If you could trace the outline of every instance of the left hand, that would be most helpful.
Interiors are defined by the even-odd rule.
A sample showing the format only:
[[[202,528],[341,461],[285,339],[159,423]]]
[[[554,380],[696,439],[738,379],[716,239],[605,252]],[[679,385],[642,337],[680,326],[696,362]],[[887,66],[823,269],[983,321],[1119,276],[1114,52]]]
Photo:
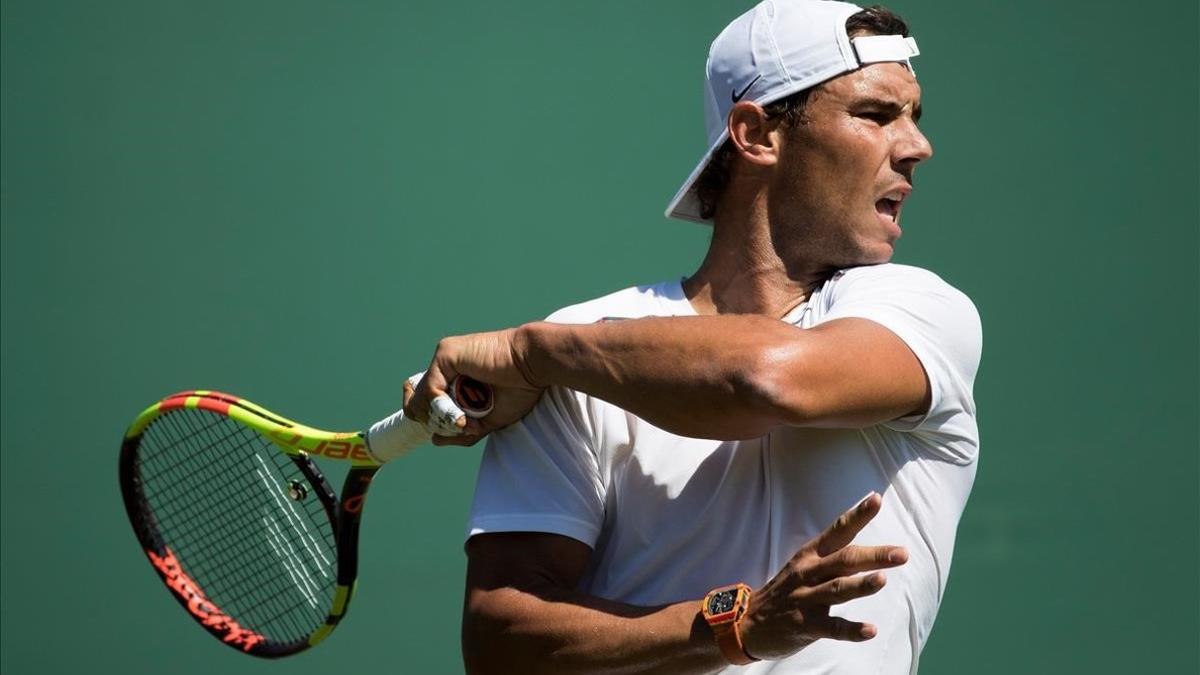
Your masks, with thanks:
[[[875,637],[879,629],[871,624],[848,620],[832,614],[832,610],[849,601],[878,593],[887,582],[883,569],[906,564],[908,551],[900,546],[860,546],[851,544],[855,537],[880,512],[883,498],[873,491],[857,505],[844,513],[822,533],[805,544],[773,578],[751,595],[747,612],[742,620],[741,631],[745,651],[760,659],[773,660],[785,658],[821,638],[859,642]]]
[[[459,436],[433,435],[434,445],[472,445],[491,432],[509,425],[524,417],[538,401],[544,388],[530,380],[524,358],[526,343],[521,337],[519,327],[498,331],[443,338],[438,344],[426,375],[415,387],[405,382],[405,415],[424,424],[429,419],[431,401],[438,396],[447,394],[449,383],[457,376],[464,375],[488,384],[493,387],[494,405],[492,412],[482,419],[460,418],[459,425],[462,432]]]

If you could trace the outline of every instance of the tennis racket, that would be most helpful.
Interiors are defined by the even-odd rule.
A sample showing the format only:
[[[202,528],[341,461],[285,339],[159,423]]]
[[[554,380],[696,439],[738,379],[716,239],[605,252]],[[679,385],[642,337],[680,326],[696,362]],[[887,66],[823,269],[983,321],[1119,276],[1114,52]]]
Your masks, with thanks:
[[[428,441],[431,433],[399,411],[363,432],[328,432],[294,422],[243,399],[219,392],[196,390],[170,395],[141,412],[126,431],[120,452],[119,475],[126,510],[142,548],[163,583],[194,620],[223,643],[254,656],[276,658],[303,651],[327,638],[345,615],[356,585],[358,536],[367,489],[381,465]],[[462,414],[480,418],[491,410],[492,392],[489,386],[461,376],[452,383],[450,396],[435,402],[431,424],[441,429]],[[317,458],[346,462],[350,465],[339,499],[313,460]]]

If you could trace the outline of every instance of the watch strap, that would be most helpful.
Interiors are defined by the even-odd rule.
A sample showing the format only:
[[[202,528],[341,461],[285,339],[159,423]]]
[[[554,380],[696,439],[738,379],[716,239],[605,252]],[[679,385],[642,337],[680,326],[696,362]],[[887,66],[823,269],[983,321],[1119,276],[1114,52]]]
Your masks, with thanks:
[[[723,589],[716,589],[711,593],[715,593],[732,588],[737,590],[735,602],[735,616],[730,620],[712,621],[706,610],[704,614],[713,633],[718,646],[728,662],[734,665],[747,665],[760,660],[747,653],[740,634],[740,624],[747,610],[751,589],[744,584],[738,584],[733,587],[727,587]]]

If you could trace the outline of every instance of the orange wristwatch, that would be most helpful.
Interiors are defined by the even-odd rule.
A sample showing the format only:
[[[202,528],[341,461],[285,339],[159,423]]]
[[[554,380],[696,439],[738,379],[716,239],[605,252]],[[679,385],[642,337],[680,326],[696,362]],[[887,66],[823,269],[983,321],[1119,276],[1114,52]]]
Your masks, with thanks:
[[[745,584],[739,583],[734,585],[718,588],[709,592],[702,602],[701,612],[714,634],[717,644],[728,661],[734,665],[745,665],[758,661],[745,650],[740,633],[740,622],[747,610],[752,589]]]

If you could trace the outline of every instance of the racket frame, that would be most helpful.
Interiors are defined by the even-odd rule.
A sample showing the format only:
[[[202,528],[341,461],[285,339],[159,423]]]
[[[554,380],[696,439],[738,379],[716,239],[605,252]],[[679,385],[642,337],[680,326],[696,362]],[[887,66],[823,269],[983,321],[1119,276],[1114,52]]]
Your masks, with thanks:
[[[158,575],[184,609],[207,631],[223,642],[254,656],[272,658],[291,655],[315,646],[329,636],[345,615],[356,588],[358,539],[366,493],[375,474],[381,466],[368,454],[364,432],[329,432],[297,423],[239,397],[211,390],[190,390],[168,396],[144,410],[125,431],[119,459],[119,478],[126,510],[141,547]],[[334,598],[324,623],[305,638],[284,643],[269,640],[251,630],[244,629],[203,595],[203,591],[186,573],[167,546],[149,509],[143,507],[146,501],[137,469],[138,451],[143,435],[154,421],[176,409],[207,410],[227,417],[258,432],[289,457],[315,488],[330,521],[335,540],[337,563]],[[350,463],[339,500],[313,461],[312,455]]]

